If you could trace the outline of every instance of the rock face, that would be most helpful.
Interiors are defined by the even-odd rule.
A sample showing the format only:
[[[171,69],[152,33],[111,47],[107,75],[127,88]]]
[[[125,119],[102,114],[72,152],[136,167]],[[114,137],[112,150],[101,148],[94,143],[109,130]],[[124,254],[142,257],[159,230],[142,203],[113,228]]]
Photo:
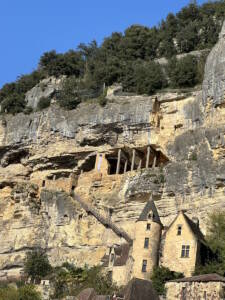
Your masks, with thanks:
[[[26,100],[27,105],[33,109],[36,109],[39,101],[42,97],[47,98],[53,96],[55,92],[56,92],[59,90],[62,78],[57,79],[53,77],[51,77],[41,81],[39,84],[26,93],[25,102]]]
[[[77,265],[98,265],[110,245],[124,242],[123,238],[95,218],[68,194],[71,189],[103,216],[125,231],[132,238],[134,234],[134,224],[150,196],[154,199],[164,226],[168,226],[181,209],[185,209],[190,218],[197,217],[203,234],[207,231],[207,213],[215,210],[224,209],[225,181],[225,127],[224,80],[225,60],[224,33],[207,60],[203,90],[191,94],[175,93],[158,94],[151,97],[118,94],[111,93],[105,108],[90,102],[83,103],[74,111],[64,111],[55,104],[47,110],[26,115],[22,114],[2,116],[0,120],[0,247],[0,277],[17,276],[21,269],[26,251],[39,247],[46,249],[52,264],[59,265],[66,261],[73,262]],[[33,98],[38,99],[41,94],[36,89],[29,94],[38,94]],[[117,159],[120,152],[121,165],[118,170]],[[29,97],[30,105],[35,107],[36,102]],[[150,147],[150,158],[147,162],[148,148]],[[104,164],[106,170],[101,169]]]
[[[203,100],[205,105],[207,105],[207,101],[212,101],[214,107],[221,106],[225,106],[225,96],[224,92],[225,88],[225,76],[224,72],[225,64],[225,50],[224,52],[225,44],[225,24],[224,22],[219,38],[219,42],[215,46],[211,52],[209,56],[206,64],[205,73],[205,77],[203,85]]]

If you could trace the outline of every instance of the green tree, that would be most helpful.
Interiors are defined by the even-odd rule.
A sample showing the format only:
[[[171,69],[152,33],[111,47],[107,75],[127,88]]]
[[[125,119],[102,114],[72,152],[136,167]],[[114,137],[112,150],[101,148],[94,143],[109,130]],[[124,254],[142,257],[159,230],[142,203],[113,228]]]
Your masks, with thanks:
[[[213,255],[211,260],[208,260],[206,264],[202,266],[198,266],[195,273],[198,274],[217,273],[223,276],[225,275],[225,220],[225,211],[218,211],[220,212],[215,212],[209,215],[208,229],[208,233],[206,237],[206,240],[209,248],[213,251]]]
[[[42,110],[49,107],[51,102],[51,101],[50,97],[41,97],[39,101],[37,106],[38,110]]]
[[[60,91],[58,96],[57,99],[60,106],[65,108],[69,110],[74,109],[75,109],[80,102],[81,102],[81,97],[78,82],[76,78],[77,77],[69,77],[63,81],[62,88],[62,90]]]
[[[154,93],[155,91],[159,90],[165,86],[166,84],[165,76],[159,64],[154,62],[150,62],[146,63],[141,63],[136,65],[134,69],[134,83],[136,88],[136,92],[139,94],[146,94],[150,95]]]
[[[74,76],[78,77],[82,75],[84,72],[84,60],[83,60],[81,52],[78,51],[70,50],[64,54],[59,53],[58,55],[55,50],[52,51],[44,53],[40,59],[40,60],[39,64],[41,69],[46,72],[50,76],[55,76],[57,77],[61,75]]]
[[[32,285],[27,285],[17,288],[9,286],[8,287],[0,288],[0,300],[41,300],[41,298],[40,293],[36,291],[34,286]]]
[[[156,290],[159,295],[165,295],[166,292],[165,287],[165,283],[170,280],[181,278],[182,278],[185,276],[181,273],[170,271],[169,269],[162,266],[158,267],[154,267],[152,276],[151,277],[154,289]]]
[[[197,59],[191,55],[187,55],[187,56],[178,60],[174,57],[170,59],[168,65],[167,69],[168,75],[170,79],[170,86],[174,88],[188,87],[192,87],[199,83],[198,80],[198,66]]]
[[[20,94],[15,92],[10,94],[1,102],[1,111],[3,112],[15,114],[23,111],[26,105],[25,100],[25,96],[22,94]]]
[[[31,252],[29,252],[27,253],[26,258],[24,264],[24,272],[30,277],[32,281],[37,280],[39,280],[49,274],[52,270],[52,268],[50,264],[47,256],[43,251],[39,250],[35,250]]]

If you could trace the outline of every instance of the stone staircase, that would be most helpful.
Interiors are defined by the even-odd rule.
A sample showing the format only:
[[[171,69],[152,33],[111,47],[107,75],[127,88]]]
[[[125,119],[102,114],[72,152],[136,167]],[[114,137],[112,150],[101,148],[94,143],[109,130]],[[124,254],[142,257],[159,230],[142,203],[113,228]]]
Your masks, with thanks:
[[[84,210],[88,213],[92,215],[103,225],[107,228],[109,228],[120,237],[124,238],[131,246],[133,242],[133,241],[127,233],[122,229],[117,226],[112,222],[110,218],[103,217],[97,210],[90,205],[89,205],[82,200],[81,199],[80,197],[73,192],[71,192],[71,197],[72,195],[73,199],[80,203],[80,204]]]

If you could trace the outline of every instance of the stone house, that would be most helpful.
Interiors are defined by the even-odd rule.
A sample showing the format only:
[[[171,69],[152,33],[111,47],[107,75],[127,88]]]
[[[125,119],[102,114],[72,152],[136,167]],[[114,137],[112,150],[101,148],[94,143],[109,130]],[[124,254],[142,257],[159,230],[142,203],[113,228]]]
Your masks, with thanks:
[[[162,237],[161,244],[161,253],[160,264],[165,267],[169,268],[170,270],[183,273],[186,276],[191,276],[195,270],[196,265],[204,262],[209,252],[205,244],[204,237],[199,228],[198,220],[194,219],[195,221],[191,220],[182,210],[174,220],[165,232]]]
[[[154,201],[149,201],[144,208],[139,218],[136,222],[135,227],[135,237],[133,241],[133,247],[132,256],[134,261],[133,266],[133,277],[141,279],[150,279],[154,266],[158,265],[160,242],[161,234],[162,230],[162,226]]]
[[[120,246],[116,245],[110,248],[108,254],[103,257],[103,264],[111,275],[113,281],[118,285],[125,285],[130,279],[135,278],[150,280],[154,267],[160,265],[168,268],[172,271],[183,273],[186,276],[191,276],[195,270],[196,265],[204,263],[210,253],[205,243],[203,234],[200,231],[197,219],[192,220],[186,215],[184,211],[179,212],[175,219],[165,231],[163,227],[156,207],[154,201],[150,200],[147,203],[135,224],[134,238],[132,245],[124,244]]]
[[[131,277],[132,267],[133,262],[130,253],[130,245],[128,244],[124,244],[120,245],[114,245],[110,247],[109,251],[102,259],[103,265],[106,269],[107,273],[111,276],[113,282],[117,283],[118,286],[125,286],[129,281]]]
[[[171,300],[187,300],[191,299],[212,300],[220,300],[225,299],[225,278],[220,276],[216,274],[208,274],[204,275],[196,276],[171,281],[166,283],[166,288],[167,292],[166,299]]]

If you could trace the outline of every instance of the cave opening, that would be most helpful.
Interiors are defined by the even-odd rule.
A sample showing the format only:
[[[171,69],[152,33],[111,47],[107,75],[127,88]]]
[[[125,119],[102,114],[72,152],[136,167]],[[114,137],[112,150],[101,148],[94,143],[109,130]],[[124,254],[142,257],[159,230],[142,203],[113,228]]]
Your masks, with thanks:
[[[96,155],[92,155],[88,157],[87,157],[84,162],[81,166],[81,168],[83,172],[87,172],[92,171],[95,167],[96,159]]]

